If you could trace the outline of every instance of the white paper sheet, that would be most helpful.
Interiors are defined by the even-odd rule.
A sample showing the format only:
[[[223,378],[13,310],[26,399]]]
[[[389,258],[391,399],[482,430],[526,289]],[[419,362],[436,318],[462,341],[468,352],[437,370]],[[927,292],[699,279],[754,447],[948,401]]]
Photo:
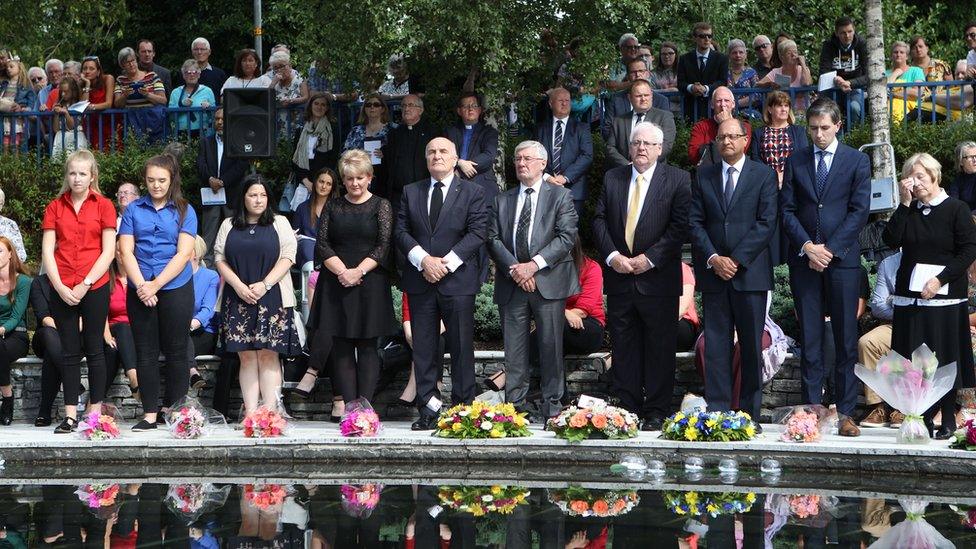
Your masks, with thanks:
[[[818,85],[818,91],[822,92],[828,90],[835,88],[834,79],[837,75],[837,71],[830,71],[830,72],[823,74],[819,76]]]
[[[201,188],[201,203],[203,206],[226,205],[226,190],[222,187],[216,193],[208,186]]]
[[[67,111],[74,113],[81,113],[85,111],[89,107],[90,103],[89,101],[79,101],[67,107]]]
[[[382,159],[374,154],[374,153],[382,147],[382,142],[379,140],[364,140],[363,147],[364,151],[370,155],[371,163],[374,165],[379,165],[382,163]]]
[[[779,89],[784,90],[789,88],[791,84],[791,79],[788,75],[777,74],[775,77],[775,81],[779,88]]]
[[[945,269],[945,266],[919,263],[914,268],[911,275],[909,285],[909,290],[915,292],[921,292],[927,281],[935,277]],[[948,295],[948,283],[942,286],[937,293],[939,295]]]

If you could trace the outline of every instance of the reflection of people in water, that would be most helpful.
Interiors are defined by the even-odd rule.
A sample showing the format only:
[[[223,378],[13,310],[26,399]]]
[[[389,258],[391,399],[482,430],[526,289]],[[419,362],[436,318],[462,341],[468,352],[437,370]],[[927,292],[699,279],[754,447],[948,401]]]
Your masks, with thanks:
[[[12,492],[13,487],[8,485],[0,487],[0,547],[11,547],[15,549],[26,549],[28,534],[30,526],[30,506],[26,503],[18,502]]]

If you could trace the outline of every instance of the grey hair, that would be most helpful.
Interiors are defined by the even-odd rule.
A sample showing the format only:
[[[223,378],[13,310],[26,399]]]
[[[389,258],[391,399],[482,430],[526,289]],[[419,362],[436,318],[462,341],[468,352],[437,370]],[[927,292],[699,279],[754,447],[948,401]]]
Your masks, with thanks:
[[[782,40],[777,47],[777,52],[782,59],[785,55],[785,52],[790,48],[798,49],[796,42],[790,39]]]
[[[522,150],[530,148],[534,148],[536,152],[543,161],[548,162],[548,153],[542,143],[532,140],[527,140],[519,143],[515,148],[513,156],[518,154]]]
[[[891,46],[892,51],[896,48],[900,47],[910,51],[910,47],[906,42],[902,41],[898,40],[900,41],[894,41]]]
[[[0,188],[0,210],[1,212],[5,204],[5,195],[4,191]]]
[[[739,48],[746,49],[746,45],[743,40],[736,38],[732,38],[734,39],[730,39],[727,45],[727,52],[731,52],[735,48]]]
[[[278,51],[271,54],[268,61],[269,66],[275,63],[281,63],[290,64],[291,60],[290,54],[286,52],[282,51]]]
[[[196,37],[191,43],[191,48],[198,43],[203,43],[209,51],[211,48],[210,44],[208,40],[209,39],[207,39],[203,37]]]
[[[49,69],[52,65],[56,65],[62,72],[64,68],[64,64],[61,60],[54,58],[47,60],[44,66],[45,70]]]
[[[82,63],[74,60],[70,60],[63,64],[63,71],[67,72],[73,70],[80,72]]]
[[[45,76],[46,79],[46,74],[45,70],[40,67],[36,66],[30,68],[27,72],[27,76],[30,77],[32,73],[38,73]]]
[[[137,58],[136,54],[133,48],[127,46],[118,51],[117,62],[120,68],[126,60],[130,57]]]
[[[183,63],[181,67],[181,72],[184,72],[189,69],[194,68],[198,66],[196,61],[193,59],[188,59],[183,62]]]
[[[622,34],[618,40],[618,48],[623,46],[625,42],[631,39],[637,40],[639,44],[639,41],[636,35],[632,33],[626,33]]]
[[[406,60],[404,55],[401,53],[392,54],[388,59],[387,64],[388,68],[398,65],[405,64]]]
[[[965,150],[972,148],[976,148],[976,142],[969,140],[963,141],[958,144],[955,149],[955,154],[956,158],[957,168],[962,169],[963,157]]]
[[[771,45],[771,40],[765,35],[760,34],[755,36],[752,42],[754,48],[762,39],[763,43],[770,43]]]
[[[656,124],[652,122],[645,122],[647,121],[636,124],[631,132],[631,138],[641,132],[650,132],[652,139],[656,142],[664,143],[664,134],[662,129]]]

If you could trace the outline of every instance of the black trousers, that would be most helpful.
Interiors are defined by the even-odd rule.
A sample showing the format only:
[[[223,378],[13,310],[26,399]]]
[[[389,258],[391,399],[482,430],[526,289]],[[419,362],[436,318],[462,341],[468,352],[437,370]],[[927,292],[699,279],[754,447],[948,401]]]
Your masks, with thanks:
[[[733,333],[737,331],[741,354],[741,387],[739,395],[739,408],[755,418],[759,417],[762,393],[762,339],[765,317],[766,291],[742,292],[733,289],[728,283],[723,291],[703,293],[703,307],[705,316],[708,320],[705,324],[705,373],[705,396],[710,411],[729,411],[732,407],[734,379],[733,372]]]
[[[605,331],[604,327],[599,321],[592,317],[585,317],[583,321],[583,327],[579,329],[572,328],[566,321],[563,331],[563,345],[564,355],[571,354],[585,355],[598,351],[602,345]],[[535,331],[533,331],[530,341],[530,352],[533,365],[537,365],[539,361],[539,346]]]
[[[35,355],[42,358],[41,383],[41,393],[38,416],[51,417],[53,405],[62,383],[62,372],[64,368],[60,337],[57,330],[53,327],[41,325],[36,329],[32,341],[32,348]],[[78,391],[77,384],[74,391]]]
[[[335,365],[334,372],[335,382],[346,403],[361,397],[372,401],[379,376],[380,368],[380,361],[377,349],[377,338],[370,338],[354,339],[333,337],[333,352]]]
[[[106,390],[111,386],[118,372],[120,365],[124,373],[137,368],[135,342],[130,324],[120,322],[110,325],[110,331],[116,342],[117,347],[113,349],[110,345],[104,344],[105,359],[107,367]]]
[[[229,413],[231,390],[234,384],[239,378],[239,374],[240,362],[238,353],[234,353],[222,352],[220,364],[216,375],[214,387],[213,408],[230,419],[235,415]]]
[[[90,290],[77,306],[71,306],[65,303],[56,292],[52,292],[50,302],[51,314],[58,328],[63,359],[63,369],[61,373],[65,405],[78,405],[80,381],[80,365],[83,348],[87,359],[90,399],[91,404],[99,404],[104,398],[105,394],[107,371],[104,352],[104,329],[108,314],[110,286],[106,284],[97,289]],[[78,329],[80,318],[82,323],[82,330]]]
[[[693,323],[686,318],[683,318],[678,321],[677,336],[677,351],[682,352],[690,351],[694,348],[698,335],[698,331]]]
[[[196,356],[210,355],[214,354],[216,347],[216,334],[208,332],[200,328],[189,333],[190,342],[187,346],[187,359],[190,367],[197,367],[196,360]]]
[[[414,364],[418,406],[422,413],[433,415],[437,413],[426,406],[432,397],[441,398],[437,383],[443,371],[443,353],[440,347],[440,323],[443,319],[446,331],[447,350],[451,356],[452,402],[456,404],[473,402],[476,392],[473,337],[474,331],[474,309],[475,295],[451,296],[433,290],[423,293],[409,295],[413,338],[412,356]]]
[[[165,355],[166,385],[164,406],[185,397],[189,387],[189,366],[187,362],[187,346],[190,342],[186,332],[193,313],[194,295],[192,280],[182,286],[168,290],[162,290],[157,293],[158,303],[153,307],[148,307],[139,299],[134,285],[129,285],[126,298],[127,309],[136,346],[137,370],[144,412],[153,414],[159,410],[160,380],[159,351]]]
[[[11,385],[11,364],[17,360],[26,356],[29,345],[26,331],[15,331],[4,335],[0,340],[0,386],[7,386]]]

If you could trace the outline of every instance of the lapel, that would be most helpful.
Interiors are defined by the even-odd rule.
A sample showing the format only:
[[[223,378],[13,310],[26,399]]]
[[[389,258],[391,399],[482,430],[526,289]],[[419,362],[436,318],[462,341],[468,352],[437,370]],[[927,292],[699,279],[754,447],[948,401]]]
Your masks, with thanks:
[[[743,184],[747,183],[748,177],[751,173],[753,168],[750,164],[750,162],[747,158],[738,177],[738,179],[730,203],[726,209],[726,213],[732,210],[740,196],[746,192],[743,187]],[[724,206],[724,200],[722,200],[723,204]]]
[[[717,167],[713,170],[715,175],[709,178],[716,199],[723,213],[727,213],[727,209],[724,198],[724,176],[721,163],[712,165]]]
[[[623,234],[626,226],[627,210],[629,203],[628,198],[630,182],[633,177],[634,168],[629,164],[625,176],[618,181],[618,186],[620,195],[616,203],[618,207],[618,214],[617,219],[619,223],[618,228],[620,234]]]
[[[446,216],[457,199],[461,191],[461,186],[464,184],[471,184],[455,176],[446,195],[445,196],[441,211],[439,215],[439,222]]]
[[[502,228],[503,242],[506,248],[508,248],[513,255],[516,253],[513,247],[514,230],[515,222],[515,213],[517,206],[517,202],[520,191],[520,186],[516,186],[514,189],[507,191],[509,194],[507,200],[507,210]]]
[[[534,254],[534,250],[538,250],[541,246],[536,245],[540,237],[540,230],[538,230],[543,216],[547,211],[552,201],[552,190],[550,186],[543,181],[538,187],[538,195],[535,206],[532,229],[532,238],[529,244],[530,252]]]
[[[664,165],[663,162],[658,162],[653,173],[638,220],[638,226],[642,225],[645,217],[648,216],[653,207],[662,199],[665,185]],[[637,239],[635,235],[635,244]]]
[[[420,185],[415,186],[417,197],[412,201],[415,208],[419,209],[420,215],[427,230],[427,233],[432,235],[434,231],[430,224],[430,218],[427,206],[427,199],[430,193],[429,178],[428,178],[426,186]],[[445,210],[442,207],[441,214],[442,216]]]
[[[805,159],[808,164],[806,167],[809,177],[809,184],[811,188],[811,194],[819,198],[820,195],[818,191],[816,180],[816,148],[811,144]]]

